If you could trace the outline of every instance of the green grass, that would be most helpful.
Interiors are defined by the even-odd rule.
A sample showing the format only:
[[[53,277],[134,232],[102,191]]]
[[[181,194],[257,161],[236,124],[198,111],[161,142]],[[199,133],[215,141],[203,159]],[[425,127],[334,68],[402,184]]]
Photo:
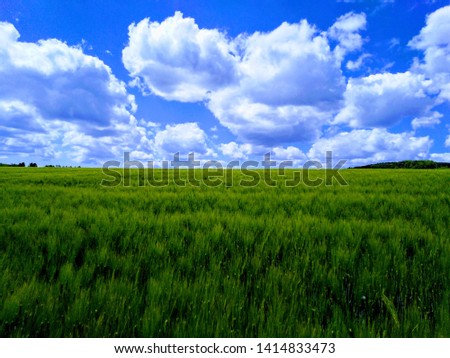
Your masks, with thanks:
[[[131,187],[102,187],[99,182],[106,177],[97,169],[0,168],[0,268],[0,336],[5,337],[450,337],[450,170],[354,170],[340,171],[350,185],[309,187],[302,185],[292,188],[281,185],[271,188],[262,183],[258,186],[178,187],[174,185],[163,187],[138,186],[137,171],[132,171]],[[239,171],[233,171],[236,180],[243,176]],[[324,171],[316,171],[313,175],[324,176]]]

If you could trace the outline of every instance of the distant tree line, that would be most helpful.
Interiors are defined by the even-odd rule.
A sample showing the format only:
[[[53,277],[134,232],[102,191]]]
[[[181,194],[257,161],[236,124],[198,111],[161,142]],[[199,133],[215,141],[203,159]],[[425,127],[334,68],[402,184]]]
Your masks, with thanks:
[[[450,163],[444,163],[436,162],[429,160],[405,160],[407,161],[394,162],[390,162],[380,163],[362,166],[354,167],[354,169],[431,169],[446,168],[450,168]]]
[[[2,163],[0,163],[0,167],[26,167],[26,166],[25,162],[21,162],[17,164],[15,163],[8,164]],[[81,168],[81,166],[75,167],[77,166],[70,166],[52,165],[45,165],[46,168]],[[33,162],[29,163],[28,167],[38,167],[38,165],[39,164]]]
[[[26,167],[26,166],[25,162],[21,162],[17,164],[13,163],[9,164],[6,164],[0,163],[0,166],[7,167]],[[39,166],[35,163],[31,163],[30,162],[29,167],[37,167]]]
[[[69,166],[53,165],[45,165],[46,168],[81,168],[81,166]]]

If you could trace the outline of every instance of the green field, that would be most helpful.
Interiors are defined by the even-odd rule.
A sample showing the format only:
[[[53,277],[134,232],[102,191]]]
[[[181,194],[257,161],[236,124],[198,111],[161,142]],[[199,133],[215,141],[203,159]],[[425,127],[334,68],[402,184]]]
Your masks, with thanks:
[[[263,183],[255,187],[221,185],[216,187],[138,186],[137,171],[132,171],[131,187],[101,187],[100,182],[105,178],[100,169],[0,168],[0,247],[1,251],[0,312],[0,337],[450,337],[450,170],[341,170],[349,185],[309,187],[304,185],[268,187]],[[324,176],[325,171],[315,171],[313,175]],[[243,174],[233,171],[236,180]]]

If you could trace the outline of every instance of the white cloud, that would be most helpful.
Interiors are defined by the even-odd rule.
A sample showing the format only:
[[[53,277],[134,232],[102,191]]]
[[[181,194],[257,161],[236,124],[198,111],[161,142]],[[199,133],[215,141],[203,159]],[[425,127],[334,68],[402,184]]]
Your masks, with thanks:
[[[361,49],[363,42],[363,38],[358,32],[366,28],[366,17],[365,13],[357,14],[350,12],[338,18],[336,22],[332,25],[328,31],[328,36],[333,39],[339,42],[339,44],[334,51],[337,52],[339,57],[343,57],[346,53]]]
[[[225,34],[215,29],[200,29],[193,18],[185,18],[179,11],[159,24],[145,19],[129,26],[129,44],[123,51],[123,63],[134,78],[138,78],[141,89],[148,88],[155,94],[167,99],[188,102],[202,101],[208,97],[208,93],[230,88],[236,86],[255,102],[271,105],[308,105],[322,101],[330,101],[340,97],[343,84],[340,68],[330,49],[327,38],[304,20],[297,24],[284,23],[274,30],[267,33],[257,32],[251,35],[241,35],[234,39],[228,39]],[[270,86],[276,86],[276,92]]]
[[[166,125],[165,129],[157,132],[154,138],[154,144],[153,146],[154,152],[164,158],[171,157],[178,152],[182,155],[186,155],[191,152],[194,152],[198,154],[207,154],[212,155],[213,151],[207,146],[207,134],[199,127],[197,123],[181,123],[183,124]]]
[[[178,13],[160,23],[144,20],[129,27],[130,44],[123,50],[123,61],[132,76],[140,79],[141,90],[148,88],[153,93],[169,100],[190,101],[201,101],[206,99],[206,104],[223,126],[229,129],[241,140],[257,144],[274,144],[289,141],[312,141],[320,135],[321,126],[331,118],[331,112],[336,110],[345,88],[345,82],[339,61],[330,47],[328,37],[304,20],[296,24],[284,23],[274,30],[266,33],[259,32],[230,39],[217,30],[199,29],[195,21]],[[353,25],[347,24],[350,31]]]
[[[414,129],[435,123],[439,120],[440,113],[431,112],[436,103],[436,89],[426,76],[414,72],[377,74],[361,78],[349,78],[346,90],[341,68],[345,53],[362,49],[364,41],[360,33],[366,26],[366,15],[351,13],[342,16],[325,32],[320,32],[305,20],[295,24],[284,23],[272,31],[264,33],[259,32],[230,39],[218,30],[200,29],[192,18],[184,18],[179,12],[162,22],[151,22],[147,19],[129,27],[130,44],[123,50],[123,60],[130,73],[155,94],[167,99],[175,99],[181,101],[203,101],[223,126],[229,129],[241,143],[247,143],[250,147],[244,147],[234,142],[220,145],[222,152],[244,159],[252,154],[251,147],[261,146],[275,148],[284,143],[311,142],[321,137],[323,125],[332,123],[336,125],[346,124],[356,128],[390,127],[408,117]],[[357,70],[369,55],[363,54],[355,61],[347,61],[347,68]],[[211,71],[211,61],[220,64],[221,71]],[[330,38],[339,44],[333,49],[330,44]]]
[[[329,138],[323,138],[314,143],[308,153],[309,158],[319,160],[323,162],[326,151],[332,151],[334,159],[347,159],[349,165],[356,165],[388,161],[397,161],[409,159],[422,159],[427,158],[429,150],[433,142],[428,136],[424,137],[416,137],[410,133],[401,133],[397,134],[391,133],[384,129],[377,128],[370,130],[354,130],[350,132],[343,132]]]
[[[447,147],[450,147],[450,135],[448,136],[447,137],[445,142],[445,146]]]
[[[253,148],[252,144],[247,143],[245,144],[239,144],[235,142],[231,142],[227,143],[219,144],[219,148],[223,155],[235,159],[248,159],[248,158],[252,153],[253,155]]]
[[[450,162],[450,153],[433,153],[430,155],[430,159],[439,162]]]
[[[336,108],[344,90],[344,79],[341,72],[339,61],[334,57],[326,37],[305,21],[301,21],[298,25],[284,23],[270,33],[258,33],[239,39],[243,55],[239,67],[241,78],[238,86],[232,86],[213,92],[207,105],[218,120],[241,140],[259,144],[273,145],[278,143],[315,140],[320,134],[321,126],[330,119],[332,110]]]
[[[354,71],[360,69],[363,64],[365,59],[370,57],[372,56],[368,54],[364,54],[360,56],[359,56],[357,60],[355,61],[353,61],[349,60],[346,65],[346,68],[351,71]]]
[[[327,38],[305,20],[297,24],[284,23],[274,30],[267,33],[257,33],[241,39],[240,43],[243,50],[242,60],[239,65],[241,76],[239,91],[244,93],[252,102],[276,106],[291,105],[316,105],[322,102],[333,102],[341,97],[344,84],[339,63],[334,57]]]
[[[437,125],[445,121],[435,107],[450,98],[450,6],[446,6],[429,15],[423,28],[409,43],[410,47],[423,52],[423,59],[417,59],[409,71],[402,73],[379,73],[364,77],[346,79],[342,72],[343,65],[350,71],[361,69],[369,55],[363,51],[365,40],[362,34],[367,24],[366,14],[348,13],[338,18],[328,30],[322,31],[305,20],[293,24],[283,23],[272,31],[244,34],[231,38],[222,30],[199,28],[194,19],[185,17],[179,12],[161,22],[145,19],[129,26],[129,42],[122,52],[123,63],[132,77],[131,83],[139,87],[144,94],[150,92],[165,99],[186,102],[203,102],[225,128],[236,136],[235,141],[214,145],[209,141],[224,132],[212,123],[207,126],[213,134],[210,139],[197,123],[163,125],[134,117],[137,107],[125,84],[116,78],[109,67],[98,58],[84,53],[89,47],[85,40],[75,47],[54,39],[44,40],[33,43],[19,41],[20,34],[12,24],[0,21],[0,157],[16,156],[40,158],[69,158],[78,163],[97,163],[101,160],[121,157],[123,151],[129,151],[135,156],[151,160],[171,157],[175,152],[186,153],[194,151],[204,158],[216,155],[215,149],[227,157],[239,159],[258,158],[269,151],[278,160],[305,161],[306,155],[291,143],[313,143],[307,157],[323,156],[327,148],[334,148],[343,158],[347,157],[358,163],[419,158],[447,158],[448,153],[428,154],[432,141],[429,137],[419,137],[414,132],[394,134],[385,129],[403,121],[411,123],[412,130]],[[345,125],[357,129],[338,134]],[[391,48],[399,45],[399,39],[393,38],[390,43]],[[446,137],[445,145],[450,148],[450,136]],[[344,57],[353,51],[352,60]]]
[[[146,141],[141,137],[146,135],[140,130],[133,116],[136,106],[133,96],[128,94],[124,83],[118,80],[112,73],[111,69],[98,58],[84,54],[80,46],[71,47],[60,41],[52,39],[31,43],[19,41],[19,33],[12,24],[0,22],[0,75],[2,79],[0,83],[0,134],[6,138],[1,141],[0,153],[11,153],[44,158],[58,158],[65,155],[77,162],[96,162],[100,159],[115,156],[121,147],[129,145],[129,140]]]
[[[347,85],[347,89],[345,95],[345,106],[335,118],[335,123],[346,123],[353,127],[389,127],[399,122],[406,117],[410,116],[421,117],[429,115],[429,111],[435,104],[435,100],[429,96],[434,92],[431,81],[426,79],[424,75],[417,74],[409,72],[394,74],[390,73],[376,74],[361,78],[350,78]]]
[[[11,136],[15,136],[15,133],[30,132],[46,132],[45,123],[35,107],[17,99],[8,100],[0,99],[0,131],[3,131]]]
[[[415,72],[376,74],[361,78],[349,78],[346,88],[341,66],[347,53],[361,49],[365,41],[359,33],[366,28],[366,14],[349,13],[342,16],[325,32],[321,32],[305,20],[295,24],[284,23],[272,31],[263,33],[243,34],[233,39],[218,30],[200,29],[193,19],[184,17],[180,12],[160,23],[144,20],[129,27],[130,42],[123,52],[123,62],[133,77],[140,78],[141,85],[163,98],[184,101],[204,101],[207,107],[222,124],[232,132],[243,145],[233,142],[219,146],[223,154],[245,159],[252,154],[255,147],[276,148],[285,143],[312,142],[320,138],[324,124],[349,125],[355,128],[389,127],[408,117],[414,129],[439,123],[440,114],[431,110],[436,104],[437,89],[426,76]],[[368,54],[362,54],[356,61],[346,61],[347,69],[355,70],[361,67]],[[331,47],[330,40],[338,42],[335,48]],[[220,67],[211,66],[212,61]]]
[[[166,99],[184,102],[193,102],[200,101],[206,98],[208,92],[232,83],[236,80],[236,61],[232,46],[227,39],[225,34],[217,30],[199,29],[193,18],[184,18],[182,13],[176,12],[174,16],[168,18],[162,22],[151,22],[148,18],[129,26],[129,44],[123,51],[123,63],[133,78],[140,79],[142,87],[148,89],[153,93]]]
[[[396,37],[392,38],[389,42],[389,48],[392,49],[400,45],[400,40],[397,38]]]
[[[242,141],[248,141],[255,144],[263,144],[270,145],[284,142],[309,141],[319,136],[321,127],[331,116],[326,112],[322,112],[314,106],[270,106],[265,104],[252,102],[247,98],[239,96],[239,91],[224,91],[214,94],[211,98],[208,107],[220,121],[222,125],[226,127]]]
[[[235,142],[231,142],[227,143],[219,144],[219,149],[223,155],[232,159],[242,160],[246,160],[250,159],[259,161],[263,160],[266,154],[270,153],[271,159],[279,162],[288,160],[292,161],[294,166],[299,164],[307,160],[306,156],[299,148],[292,146],[283,147],[281,146],[277,146],[273,147],[248,143],[239,144]]]
[[[427,17],[426,26],[421,30],[420,34],[412,39],[409,44],[411,47],[425,51],[425,68],[430,73],[449,72],[450,64],[450,5],[439,9]]]
[[[0,70],[2,74],[2,80],[0,86],[0,98],[17,99],[26,98],[28,104],[37,107],[44,117],[51,119],[55,118],[81,122],[93,122],[97,125],[104,125],[120,111],[133,105],[135,100],[127,94],[124,84],[117,80],[109,68],[102,61],[95,57],[85,55],[80,48],[70,47],[57,40],[42,40],[37,43],[29,43],[19,42],[17,30],[9,23],[0,23],[0,43],[2,47]]]
[[[446,6],[439,9],[427,17],[426,26],[421,30],[420,34],[415,37],[409,42],[409,46],[416,49],[424,51],[424,61],[419,65],[419,70],[423,70],[426,74],[432,78],[434,82],[441,90],[440,97],[443,100],[450,101],[450,11],[450,6]]]
[[[283,147],[278,146],[271,149],[270,151],[272,154],[271,159],[279,162],[287,160],[292,161],[294,166],[297,166],[307,161],[307,156],[298,148],[293,146]]]
[[[432,112],[430,115],[423,117],[414,118],[411,123],[413,129],[415,130],[421,127],[432,127],[435,125],[440,124],[440,120],[443,116],[443,115],[437,112]]]

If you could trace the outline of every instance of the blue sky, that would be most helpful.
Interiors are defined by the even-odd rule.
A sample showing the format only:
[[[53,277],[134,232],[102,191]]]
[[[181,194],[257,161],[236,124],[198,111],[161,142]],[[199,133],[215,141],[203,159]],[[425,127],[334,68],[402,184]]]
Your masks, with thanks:
[[[0,2],[0,162],[36,162],[41,165],[50,164],[97,166],[108,160],[122,160],[124,151],[131,152],[131,159],[159,161],[172,158],[174,152],[195,152],[198,159],[231,160],[261,159],[264,153],[271,152],[274,159],[293,160],[298,166],[309,159],[323,160],[327,151],[332,149],[335,159],[348,159],[348,165],[411,159],[450,161],[450,1],[377,0],[305,1],[212,1],[164,0],[118,1],[6,1]]]

